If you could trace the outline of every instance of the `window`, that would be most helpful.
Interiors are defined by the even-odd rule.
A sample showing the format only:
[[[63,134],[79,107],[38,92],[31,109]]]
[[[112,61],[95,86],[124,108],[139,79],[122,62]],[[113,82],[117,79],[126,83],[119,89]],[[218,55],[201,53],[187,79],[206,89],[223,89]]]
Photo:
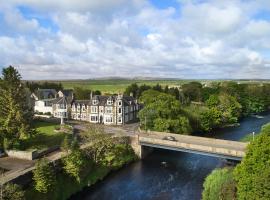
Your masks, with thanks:
[[[90,120],[91,118],[91,121],[95,122],[98,121],[98,116],[91,116]]]
[[[122,111],[122,109],[120,107],[118,110],[118,113],[121,113]]]
[[[112,113],[112,107],[106,107],[106,113]]]
[[[122,123],[122,118],[120,116],[118,119],[119,124],[120,123]]]
[[[113,102],[111,98],[110,97],[107,101],[108,106],[109,105],[112,105]]]
[[[93,105],[97,105],[98,104],[98,100],[95,99],[91,102],[93,102]]]
[[[105,121],[111,123],[112,121],[112,117],[106,117]]]
[[[72,111],[76,111],[76,105],[74,103],[72,106]]]
[[[82,111],[85,112],[86,110],[85,105],[82,106]]]
[[[80,105],[77,105],[77,112],[80,112]]]
[[[77,114],[77,118],[80,119],[80,114]]]
[[[122,101],[119,101],[118,104],[120,107],[122,105]]]
[[[97,107],[95,106],[91,106],[91,112],[93,113],[97,113]]]
[[[58,108],[61,109],[66,109],[66,104],[58,104]]]

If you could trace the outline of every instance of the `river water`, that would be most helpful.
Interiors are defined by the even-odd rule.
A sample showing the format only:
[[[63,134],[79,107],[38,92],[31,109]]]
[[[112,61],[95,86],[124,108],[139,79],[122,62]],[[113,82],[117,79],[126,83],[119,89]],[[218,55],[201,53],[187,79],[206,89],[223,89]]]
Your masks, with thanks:
[[[110,175],[103,181],[90,188],[89,187],[75,196],[71,199],[90,200],[197,200],[201,199],[202,187],[205,177],[215,168],[224,166],[224,160],[218,158],[187,153],[170,151],[168,150],[156,150],[145,159],[132,164]],[[231,140],[239,140],[247,134],[253,132],[258,133],[263,124],[270,122],[270,113],[262,115],[264,118],[256,117],[249,117],[242,120],[240,127],[232,127],[219,130],[215,133],[215,137]],[[163,161],[168,162],[168,167],[161,164]]]

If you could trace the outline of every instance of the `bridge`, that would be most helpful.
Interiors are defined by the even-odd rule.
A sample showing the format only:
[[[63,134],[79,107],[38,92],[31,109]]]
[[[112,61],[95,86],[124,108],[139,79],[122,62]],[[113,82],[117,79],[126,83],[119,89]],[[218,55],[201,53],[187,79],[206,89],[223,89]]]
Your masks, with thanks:
[[[210,138],[194,136],[182,135],[169,133],[159,132],[139,132],[138,135],[137,141],[140,148],[140,156],[143,157],[149,152],[151,148],[156,148],[165,149],[184,152],[199,154],[234,160],[240,160],[244,157],[246,148],[248,143],[226,140]],[[175,138],[175,142],[164,138],[169,136]]]

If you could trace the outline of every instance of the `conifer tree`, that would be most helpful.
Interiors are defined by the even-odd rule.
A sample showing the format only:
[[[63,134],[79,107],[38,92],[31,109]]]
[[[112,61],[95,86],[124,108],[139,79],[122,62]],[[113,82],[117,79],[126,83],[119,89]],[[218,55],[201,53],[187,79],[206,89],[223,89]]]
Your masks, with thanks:
[[[1,138],[7,142],[12,145],[20,139],[24,137],[32,134],[36,131],[32,128],[33,110],[29,104],[26,91],[23,86],[19,72],[13,67],[9,66],[8,68],[4,68],[2,72],[2,76],[0,79],[0,130]]]

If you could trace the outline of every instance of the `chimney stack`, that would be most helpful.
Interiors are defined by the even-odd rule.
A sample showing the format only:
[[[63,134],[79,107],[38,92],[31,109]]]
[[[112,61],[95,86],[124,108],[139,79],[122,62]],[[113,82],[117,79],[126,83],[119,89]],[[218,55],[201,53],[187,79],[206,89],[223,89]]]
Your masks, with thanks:
[[[93,92],[91,90],[90,97],[90,101],[93,97]]]

